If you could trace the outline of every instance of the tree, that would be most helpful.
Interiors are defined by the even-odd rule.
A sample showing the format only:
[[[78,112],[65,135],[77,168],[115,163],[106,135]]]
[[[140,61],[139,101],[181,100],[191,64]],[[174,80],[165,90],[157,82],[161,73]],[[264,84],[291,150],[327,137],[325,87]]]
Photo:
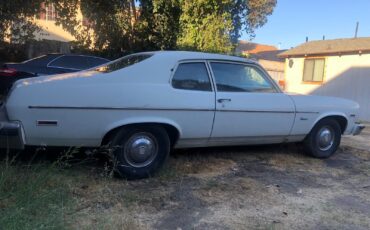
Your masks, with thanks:
[[[140,17],[138,18],[137,29],[137,37],[139,38],[137,44],[137,48],[144,48],[144,50],[153,50],[164,49],[168,50],[176,48],[177,36],[179,32],[179,19],[181,11],[179,0],[141,0],[140,3]]]
[[[214,52],[229,53],[233,52],[242,31],[247,32],[252,38],[254,35],[254,30],[266,23],[268,15],[272,13],[276,4],[276,0],[198,0],[194,1],[190,0],[181,0],[182,13],[180,19],[180,25],[181,31],[179,35],[178,44],[180,48],[187,49]]]
[[[10,1],[0,1],[0,41],[7,40],[11,41],[13,43],[23,43],[30,39],[34,37],[34,33],[39,29],[34,23],[32,19],[35,15],[39,13],[41,8],[41,0],[14,0]]]
[[[252,39],[255,35],[254,30],[264,25],[267,21],[267,16],[272,14],[278,0],[236,0],[233,7],[232,12],[234,30],[231,37],[232,37],[233,42],[237,42],[237,38],[239,38],[242,31],[245,31]]]
[[[107,0],[103,1],[97,0],[14,0],[0,2],[0,39],[11,38],[17,43],[31,39],[38,28],[31,19],[41,11],[41,2],[53,3],[58,14],[56,23],[61,25],[75,36],[77,40],[76,45],[84,49],[92,49],[104,53],[109,57],[114,58],[126,53],[141,51],[164,49],[182,49],[228,53],[232,52],[243,31],[253,37],[255,29],[266,23],[268,15],[272,13],[277,0]],[[79,8],[84,16],[91,22],[84,26],[77,17]]]
[[[230,8],[231,0],[199,0],[195,1],[189,0],[182,0],[181,4],[182,8],[182,13],[180,19],[180,25],[181,31],[178,40],[178,44],[180,48],[184,49],[205,51],[214,52],[230,53],[234,47],[230,38],[230,34],[233,29],[232,19],[231,15],[228,11]]]
[[[116,54],[127,53],[138,51],[165,49],[174,49],[176,45],[179,23],[180,8],[178,0],[141,0],[137,8],[135,1],[115,0],[108,0],[103,2],[98,0],[81,0],[81,8],[83,15],[92,21],[90,28],[87,28],[73,31],[75,36],[78,38],[80,44],[91,45],[98,50],[102,50],[112,57]],[[93,29],[94,33],[87,33],[88,29]],[[67,24],[72,24],[74,23],[63,21]],[[93,39],[90,38],[93,34]]]

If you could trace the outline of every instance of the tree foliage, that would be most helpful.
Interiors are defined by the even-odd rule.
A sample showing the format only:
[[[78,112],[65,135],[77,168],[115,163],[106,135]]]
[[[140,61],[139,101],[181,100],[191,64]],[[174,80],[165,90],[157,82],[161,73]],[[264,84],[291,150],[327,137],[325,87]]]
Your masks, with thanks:
[[[253,37],[255,29],[266,23],[268,15],[272,13],[277,0],[107,0],[103,1],[97,0],[46,0],[47,3],[53,3],[58,13],[57,23],[61,25],[76,37],[76,45],[81,48],[92,49],[108,54],[105,56],[116,57],[123,53],[127,53],[139,51],[165,49],[182,49],[228,53],[232,52],[235,45],[243,32]],[[0,39],[9,36],[10,33],[24,35],[31,37],[36,28],[28,18],[39,13],[42,0],[14,0],[10,1],[1,1],[0,6]],[[83,26],[77,16],[79,8],[90,23]],[[30,28],[22,28],[18,31],[7,31],[13,24],[26,25]]]
[[[13,0],[9,1],[5,0],[1,0],[0,3],[0,41],[6,40],[10,40],[15,43],[22,43],[34,37],[34,32],[38,30],[38,27],[34,24],[32,20],[33,16],[39,13],[42,0]]]
[[[179,46],[186,49],[192,49],[205,51],[229,53],[233,51],[235,46],[243,31],[253,37],[255,29],[266,23],[268,15],[272,14],[274,8],[276,4],[276,0],[199,0],[195,1],[189,0],[182,0],[182,12],[180,20],[180,25],[181,31],[178,42]]]
[[[138,19],[137,28],[137,35],[139,39],[138,46],[143,48],[146,50],[169,49],[175,49],[176,47],[177,36],[179,31],[179,23],[178,23],[181,11],[180,7],[179,0],[141,0],[140,5],[141,12]]]
[[[178,42],[179,47],[185,49],[205,51],[216,52],[229,52],[232,50],[233,46],[230,36],[233,29],[232,19],[230,11],[232,3],[230,0],[200,0],[196,1],[188,0],[182,0],[182,13],[180,19],[180,25],[181,31],[179,35]]]

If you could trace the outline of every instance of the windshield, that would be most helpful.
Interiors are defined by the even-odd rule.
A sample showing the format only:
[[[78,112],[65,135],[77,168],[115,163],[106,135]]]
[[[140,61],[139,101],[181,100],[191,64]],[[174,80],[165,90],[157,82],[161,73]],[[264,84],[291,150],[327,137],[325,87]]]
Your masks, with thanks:
[[[99,72],[106,73],[112,72],[129,66],[133,65],[153,56],[153,54],[135,54],[131,55],[128,55],[109,63],[107,65],[99,66],[98,68],[94,69]]]

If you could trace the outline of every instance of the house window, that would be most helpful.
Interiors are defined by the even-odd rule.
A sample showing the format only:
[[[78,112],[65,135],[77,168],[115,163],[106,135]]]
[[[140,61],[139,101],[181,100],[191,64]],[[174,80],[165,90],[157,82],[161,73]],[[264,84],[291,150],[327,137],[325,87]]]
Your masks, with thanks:
[[[55,21],[57,16],[57,15],[54,4],[45,4],[46,20],[49,21]]]
[[[305,59],[304,64],[303,82],[323,82],[324,74],[325,63],[325,59],[321,58],[319,59]]]

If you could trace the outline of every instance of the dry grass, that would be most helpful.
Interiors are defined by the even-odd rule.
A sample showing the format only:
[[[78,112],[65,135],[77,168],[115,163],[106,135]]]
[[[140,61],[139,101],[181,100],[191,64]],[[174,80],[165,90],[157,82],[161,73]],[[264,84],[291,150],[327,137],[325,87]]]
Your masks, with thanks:
[[[72,196],[69,193],[69,180],[60,175],[57,169],[52,166],[39,163],[30,165],[26,164],[15,163],[6,158],[4,161],[0,162],[0,225],[2,229],[24,229],[25,226],[30,229],[38,229],[42,228],[49,229],[64,229],[68,224],[66,218],[73,204]]]
[[[178,228],[213,229],[242,229],[246,227],[258,229],[293,229],[352,228],[370,228],[370,193],[370,152],[344,147],[330,159],[324,160],[313,159],[301,153],[301,149],[291,146],[244,147],[230,148],[182,150],[172,154],[167,164],[156,177],[137,181],[127,181],[109,176],[104,163],[88,159],[78,160],[65,157],[65,161],[57,164],[48,162],[37,162],[26,167],[21,163],[6,165],[4,161],[1,166],[2,178],[6,185],[2,187],[0,198],[7,194],[12,197],[0,199],[0,226],[16,229],[26,225],[37,227],[51,223],[55,224],[49,228],[96,229],[174,229]],[[28,202],[33,201],[25,210],[16,212],[22,206],[14,200],[22,200],[22,193],[28,195]],[[31,212],[37,207],[42,207],[42,212]]]

